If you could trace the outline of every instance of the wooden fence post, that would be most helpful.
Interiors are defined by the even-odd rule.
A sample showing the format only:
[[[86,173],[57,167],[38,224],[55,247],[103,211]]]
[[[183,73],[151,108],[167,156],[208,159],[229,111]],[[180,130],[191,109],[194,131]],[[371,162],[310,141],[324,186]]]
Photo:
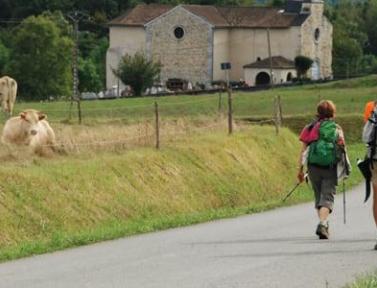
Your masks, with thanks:
[[[232,92],[230,87],[227,88],[228,96],[228,133],[231,134],[232,134],[233,130],[233,117],[232,100]]]
[[[277,95],[274,99],[274,121],[275,125],[276,135],[279,135],[279,113],[278,102],[278,98]]]
[[[279,116],[279,122],[281,128],[283,121],[283,117],[282,104],[281,97],[282,96],[278,95],[278,100]]]
[[[82,115],[81,104],[81,100],[79,94],[77,97],[77,102],[78,114],[78,118],[79,124],[82,124]]]
[[[156,139],[156,149],[159,149],[160,147],[160,130],[159,115],[158,104],[156,100],[155,105],[155,125],[156,133],[155,131]]]

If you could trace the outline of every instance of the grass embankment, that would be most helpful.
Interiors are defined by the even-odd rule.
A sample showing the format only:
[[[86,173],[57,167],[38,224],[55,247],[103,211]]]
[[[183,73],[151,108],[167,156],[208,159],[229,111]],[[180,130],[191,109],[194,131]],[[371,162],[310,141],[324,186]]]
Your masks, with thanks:
[[[273,102],[275,95],[281,95],[284,117],[303,115],[313,115],[316,105],[320,99],[330,99],[336,103],[339,115],[351,114],[361,115],[366,102],[376,98],[377,92],[377,75],[322,84],[283,88],[254,92],[233,92],[233,103],[234,116],[237,118],[254,117],[258,118],[263,117],[271,118],[273,114]],[[154,119],[154,102],[158,102],[162,119],[186,117],[195,118],[205,115],[213,117],[217,115],[220,110],[226,112],[227,106],[226,93],[222,93],[222,102],[219,106],[219,94],[191,96],[176,96],[154,97],[108,100],[82,101],[83,123],[90,124],[104,122],[111,122],[132,123]],[[32,108],[46,112],[50,121],[55,122],[67,121],[69,117],[70,102],[38,102],[24,103],[20,102],[15,105],[16,113],[27,108]],[[71,122],[76,123],[77,112],[74,104]]]
[[[374,275],[368,276],[357,280],[353,283],[349,285],[348,285],[344,288],[376,288],[377,286],[377,273]]]
[[[53,159],[36,158],[22,161],[12,161],[3,163],[0,168],[0,261],[75,246],[137,233],[152,231],[265,210],[282,205],[281,200],[285,194],[295,183],[295,178],[299,145],[296,135],[286,129],[276,138],[274,128],[254,126],[237,133],[230,137],[223,133],[190,136],[182,140],[166,143],[161,151],[147,148],[143,148],[117,153],[96,152],[95,157],[89,153],[72,156],[59,156]],[[312,192],[303,184],[287,203],[292,204],[312,199]],[[352,159],[360,155],[361,145],[352,145],[350,149]],[[347,184],[351,185],[360,181],[360,173],[355,173]]]

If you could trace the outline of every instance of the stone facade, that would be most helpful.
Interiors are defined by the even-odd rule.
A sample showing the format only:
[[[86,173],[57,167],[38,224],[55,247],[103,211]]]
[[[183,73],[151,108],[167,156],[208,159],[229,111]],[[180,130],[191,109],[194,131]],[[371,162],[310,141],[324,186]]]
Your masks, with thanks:
[[[293,14],[279,10],[248,8],[244,24],[236,25],[226,21],[220,9],[213,6],[181,5],[174,7],[144,5],[133,9],[138,11],[138,15],[126,14],[121,20],[115,21],[110,26],[110,45],[107,55],[107,87],[110,88],[119,83],[111,70],[117,66],[121,56],[127,53],[131,55],[140,50],[145,52],[147,56],[162,62],[162,71],[160,77],[161,82],[165,83],[168,79],[175,78],[186,80],[194,84],[198,83],[208,85],[213,81],[226,80],[225,72],[219,67],[222,62],[231,62],[230,80],[235,81],[242,79],[251,84],[255,82],[255,76],[258,71],[244,71],[243,66],[252,62],[269,57],[267,32],[269,29],[271,49],[271,56],[282,56],[293,61],[296,56],[301,55],[309,57],[315,61],[309,75],[312,79],[327,78],[332,78],[332,25],[323,14],[324,5],[320,0],[302,1],[302,10]],[[280,83],[282,79],[286,79],[286,74],[294,71],[286,71],[282,74],[278,71],[274,72],[274,83]],[[242,8],[235,8],[236,13],[243,13]],[[175,34],[178,27],[180,36]],[[145,21],[149,14],[150,20]],[[156,9],[162,9],[157,14]]]
[[[178,78],[187,80],[194,84],[198,83],[208,85],[212,82],[213,53],[213,33],[212,26],[201,18],[193,14],[179,5],[166,14],[145,25],[146,33],[146,49],[147,55],[162,64],[162,69],[160,77],[161,82],[165,83],[169,79],[174,78]],[[183,32],[182,38],[177,38],[174,32],[177,27],[181,28]]]
[[[300,55],[302,55],[310,58],[314,61],[313,66],[308,76],[315,80],[323,78],[332,78],[332,39],[333,29],[331,24],[326,17],[323,16],[324,7],[322,2],[314,2],[306,7],[311,10],[309,18],[305,21],[301,27],[301,44]]]

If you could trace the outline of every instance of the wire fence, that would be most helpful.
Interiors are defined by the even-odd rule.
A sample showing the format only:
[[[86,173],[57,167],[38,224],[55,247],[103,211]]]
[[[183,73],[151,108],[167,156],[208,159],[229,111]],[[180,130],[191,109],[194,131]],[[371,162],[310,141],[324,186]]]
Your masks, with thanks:
[[[85,107],[82,111],[84,122],[82,126],[68,119],[69,109],[52,108],[48,110],[48,105],[42,103],[42,111],[46,113],[56,135],[56,142],[52,145],[41,145],[43,149],[50,149],[63,153],[79,153],[87,151],[115,151],[135,147],[154,147],[158,149],[163,148],[167,143],[171,144],[184,138],[192,137],[197,134],[205,134],[216,132],[231,134],[238,130],[238,126],[234,119],[233,92],[229,89],[226,94],[222,93],[215,97],[200,99],[183,100],[178,97],[172,102],[168,102],[164,99],[156,98],[154,102],[146,103],[133,103],[128,106],[118,106],[117,101],[102,102],[103,107],[97,106]],[[271,119],[249,121],[255,124],[266,125],[275,125],[277,135],[282,123],[281,101],[278,95],[271,106]],[[22,111],[22,107],[17,107],[15,113]]]

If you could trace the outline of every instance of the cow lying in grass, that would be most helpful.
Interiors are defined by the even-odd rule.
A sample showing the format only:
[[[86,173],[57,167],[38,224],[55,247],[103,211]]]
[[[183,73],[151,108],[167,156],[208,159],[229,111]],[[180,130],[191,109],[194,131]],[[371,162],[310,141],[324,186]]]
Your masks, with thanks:
[[[31,151],[39,155],[44,156],[49,154],[55,150],[55,133],[49,124],[46,119],[46,115],[38,111],[30,109],[21,112],[19,116],[13,117],[7,120],[4,126],[1,141],[5,144],[9,146],[11,145],[26,146],[30,147]]]

